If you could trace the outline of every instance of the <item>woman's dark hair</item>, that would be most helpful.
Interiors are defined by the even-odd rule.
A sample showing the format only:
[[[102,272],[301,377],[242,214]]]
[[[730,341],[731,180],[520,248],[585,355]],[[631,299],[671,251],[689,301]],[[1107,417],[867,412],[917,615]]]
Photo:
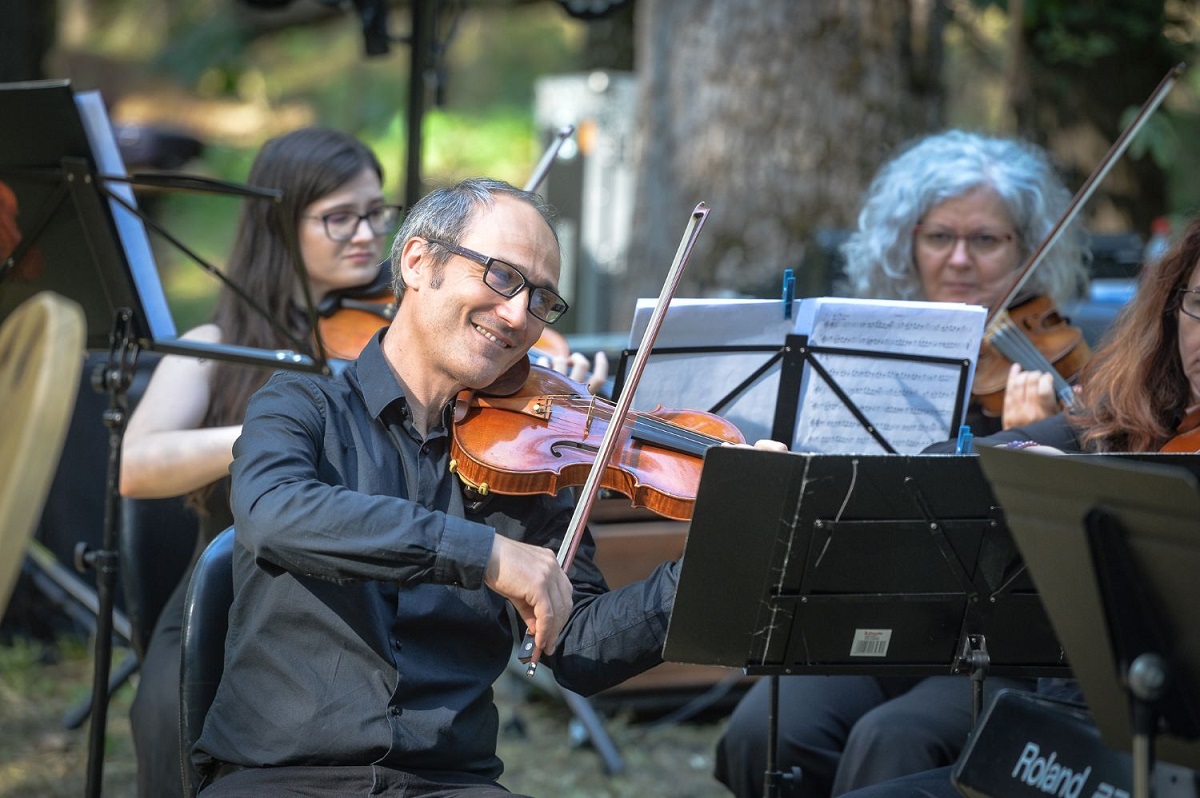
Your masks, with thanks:
[[[254,187],[281,190],[282,201],[245,200],[225,274],[260,303],[269,315],[303,343],[312,340],[308,318],[293,306],[300,279],[297,270],[304,271],[297,246],[299,226],[306,208],[358,176],[367,167],[383,179],[383,169],[371,150],[350,134],[319,127],[306,127],[267,140],[253,162],[247,182]],[[263,349],[293,349],[297,346],[227,287],[221,288],[210,320],[220,328],[223,343]],[[269,378],[268,370],[219,362],[212,369],[211,400],[202,426],[221,426],[241,423],[250,397]]]

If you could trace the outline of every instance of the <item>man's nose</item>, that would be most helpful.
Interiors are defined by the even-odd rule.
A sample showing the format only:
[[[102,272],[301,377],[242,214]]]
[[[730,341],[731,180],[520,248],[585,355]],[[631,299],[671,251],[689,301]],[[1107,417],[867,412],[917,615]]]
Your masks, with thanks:
[[[512,330],[523,330],[528,322],[528,292],[523,289],[513,296],[503,299],[497,307],[497,311]]]

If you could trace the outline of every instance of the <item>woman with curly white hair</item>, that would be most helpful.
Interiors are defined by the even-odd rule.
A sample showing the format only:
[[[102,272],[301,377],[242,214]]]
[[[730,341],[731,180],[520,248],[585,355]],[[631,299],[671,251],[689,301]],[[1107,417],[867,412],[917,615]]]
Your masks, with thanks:
[[[1072,197],[1045,154],[1036,146],[1014,139],[951,130],[912,142],[881,169],[870,185],[855,231],[842,248],[850,290],[856,297],[959,302],[993,307],[1008,293],[1020,269],[1066,211]],[[1038,265],[1017,301],[1045,295],[1060,309],[1084,287],[1089,258],[1084,230],[1076,223],[1068,227]],[[1019,426],[1058,412],[1051,376],[1035,372],[1013,372],[1006,392],[1003,427]],[[970,422],[977,435],[997,431],[1000,420],[987,420],[975,407]]]
[[[843,247],[851,293],[862,297],[971,303],[991,307],[1005,298],[1023,264],[1063,215],[1072,198],[1044,153],[1034,146],[1017,140],[952,130],[912,142],[882,167],[870,186],[855,231]],[[787,794],[811,798],[827,798],[897,777],[954,763],[973,723],[970,682],[961,677],[803,676],[785,677],[779,681],[777,768],[792,784]],[[716,751],[716,777],[738,796],[763,795],[770,696],[765,680],[753,686],[735,710]],[[1049,296],[1059,307],[1083,287],[1089,256],[1084,232],[1074,224],[1065,231],[1026,284],[1031,295]],[[1050,375],[1015,369],[1008,376],[1002,425],[1020,426],[1058,413]],[[1034,682],[991,677],[985,681],[985,700],[1003,688],[1033,689]],[[967,417],[977,435],[998,431],[1002,420],[985,418],[976,406]]]

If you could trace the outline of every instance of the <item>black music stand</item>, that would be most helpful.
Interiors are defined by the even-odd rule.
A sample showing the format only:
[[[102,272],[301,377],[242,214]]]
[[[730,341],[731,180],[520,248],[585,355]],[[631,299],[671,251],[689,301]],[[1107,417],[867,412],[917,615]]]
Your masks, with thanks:
[[[1195,575],[1200,572],[1200,492],[1194,455],[1162,455],[1137,459],[1083,455],[1052,457],[1012,450],[983,449],[978,453],[985,472],[1006,509],[1014,536],[1030,570],[1107,746],[1132,751],[1134,798],[1148,798],[1154,757],[1195,769],[1200,767],[1200,634],[1195,617]]]
[[[126,393],[140,349],[233,361],[249,365],[328,373],[323,355],[315,359],[295,351],[268,351],[228,345],[207,345],[178,339],[161,287],[144,225],[151,222],[138,211],[124,168],[104,106],[97,93],[74,94],[68,81],[40,81],[0,86],[0,158],[0,320],[30,296],[46,289],[77,301],[86,313],[86,348],[109,351],[109,360],[92,375],[93,386],[111,397],[103,420],[109,432],[105,518],[102,550],[77,550],[77,566],[96,570],[97,621],[86,795],[99,796],[101,789],[118,554],[120,453],[127,412]],[[233,192],[212,181],[181,177],[176,186],[278,200],[278,192],[244,188]],[[294,259],[306,290],[308,284],[298,259]],[[172,182],[161,178],[150,182],[162,188]],[[243,290],[234,289],[262,312]],[[316,316],[309,300],[310,319]]]
[[[1024,677],[1067,674],[1062,652],[975,457],[800,454],[722,447],[708,451],[681,568],[678,590],[663,653],[666,660],[741,668],[752,675],[871,673],[903,675],[969,674],[978,716],[983,679],[989,672]],[[783,777],[775,771],[775,699],[772,695],[767,780],[770,795]]]

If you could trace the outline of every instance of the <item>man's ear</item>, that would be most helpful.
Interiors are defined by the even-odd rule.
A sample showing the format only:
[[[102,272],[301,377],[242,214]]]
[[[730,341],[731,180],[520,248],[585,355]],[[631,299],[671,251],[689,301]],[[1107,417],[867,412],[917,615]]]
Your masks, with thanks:
[[[429,267],[427,255],[429,246],[428,242],[423,239],[414,237],[409,239],[404,245],[399,260],[399,266],[407,290],[418,290],[422,284],[422,277],[427,274]]]

